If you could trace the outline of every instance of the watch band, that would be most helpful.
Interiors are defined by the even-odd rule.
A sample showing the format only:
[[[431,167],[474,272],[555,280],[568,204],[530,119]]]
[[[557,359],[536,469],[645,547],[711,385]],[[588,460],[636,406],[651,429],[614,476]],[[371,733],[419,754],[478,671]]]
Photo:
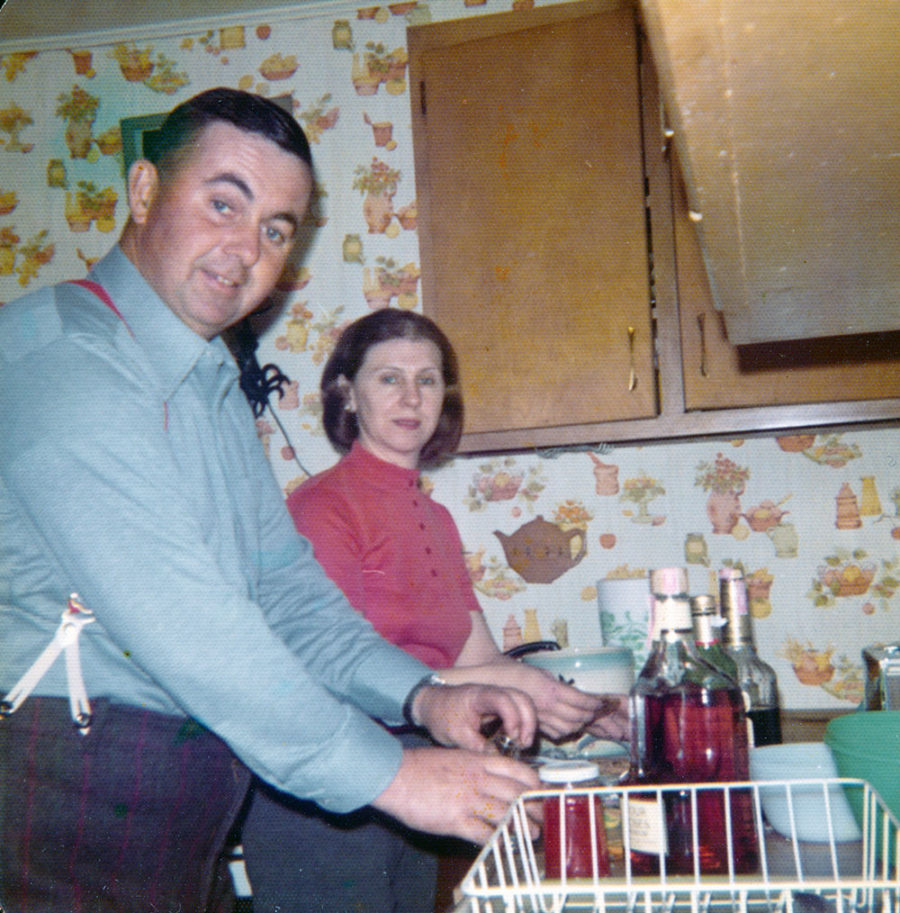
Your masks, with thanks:
[[[427,687],[442,686],[448,686],[448,684],[437,672],[432,672],[417,682],[409,692],[404,701],[402,711],[404,718],[409,725],[416,727],[421,727],[422,723],[414,717],[413,710],[414,702],[420,691]]]

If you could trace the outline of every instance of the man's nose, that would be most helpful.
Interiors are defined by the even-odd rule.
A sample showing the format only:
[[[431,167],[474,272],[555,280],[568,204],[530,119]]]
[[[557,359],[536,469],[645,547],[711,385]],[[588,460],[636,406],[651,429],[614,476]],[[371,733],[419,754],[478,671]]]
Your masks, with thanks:
[[[260,230],[258,226],[248,222],[243,222],[235,226],[231,232],[226,245],[226,251],[238,257],[245,267],[250,267],[258,260],[260,249]]]

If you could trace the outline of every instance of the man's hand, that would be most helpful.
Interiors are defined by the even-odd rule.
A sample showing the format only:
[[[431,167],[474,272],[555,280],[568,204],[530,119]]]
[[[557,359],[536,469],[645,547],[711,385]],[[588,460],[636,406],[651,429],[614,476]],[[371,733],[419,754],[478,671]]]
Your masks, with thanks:
[[[438,748],[404,749],[402,764],[391,784],[371,805],[413,828],[435,834],[455,836],[478,843],[485,843],[511,803],[525,790],[539,788],[540,783],[536,772],[526,765],[496,754],[480,754],[469,751]]]
[[[433,738],[441,744],[463,748],[478,752],[486,750],[487,741],[481,730],[485,723],[499,718],[504,733],[517,745],[528,746],[533,742],[536,733],[537,717],[533,701],[523,692],[489,685],[467,684],[456,686],[437,685],[423,687],[413,701],[412,716],[417,722],[428,729]]]
[[[537,709],[539,726],[542,732],[553,740],[582,731],[610,706],[603,696],[586,693],[564,683],[548,671],[499,655],[496,660],[483,664],[468,666],[458,666],[441,671],[441,677],[451,684],[466,682],[480,682],[507,688],[513,688],[526,693],[533,701]]]

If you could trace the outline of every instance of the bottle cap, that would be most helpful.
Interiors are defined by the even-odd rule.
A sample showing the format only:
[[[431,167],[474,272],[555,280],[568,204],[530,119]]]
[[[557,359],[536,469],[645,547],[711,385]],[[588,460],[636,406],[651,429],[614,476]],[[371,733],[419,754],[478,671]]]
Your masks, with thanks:
[[[650,572],[650,590],[653,595],[675,595],[686,594],[688,588],[687,573],[684,568],[676,567],[655,569]]]
[[[538,771],[540,780],[545,783],[558,784],[569,784],[580,783],[599,778],[599,766],[592,762],[576,760],[563,760],[550,762],[541,766]]]
[[[719,615],[717,601],[713,596],[706,594],[702,594],[691,597],[691,611],[693,616],[702,615]]]

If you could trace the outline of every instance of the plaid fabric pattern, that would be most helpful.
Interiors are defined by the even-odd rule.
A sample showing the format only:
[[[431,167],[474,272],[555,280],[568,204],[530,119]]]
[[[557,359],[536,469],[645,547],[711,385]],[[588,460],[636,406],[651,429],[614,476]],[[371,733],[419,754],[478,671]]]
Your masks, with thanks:
[[[217,877],[217,859],[247,791],[250,774],[220,739],[194,721],[100,700],[92,701],[93,721],[89,735],[83,737],[73,727],[66,699],[32,697],[11,717],[0,719],[0,904],[6,913],[138,913],[163,910],[206,911]]]

